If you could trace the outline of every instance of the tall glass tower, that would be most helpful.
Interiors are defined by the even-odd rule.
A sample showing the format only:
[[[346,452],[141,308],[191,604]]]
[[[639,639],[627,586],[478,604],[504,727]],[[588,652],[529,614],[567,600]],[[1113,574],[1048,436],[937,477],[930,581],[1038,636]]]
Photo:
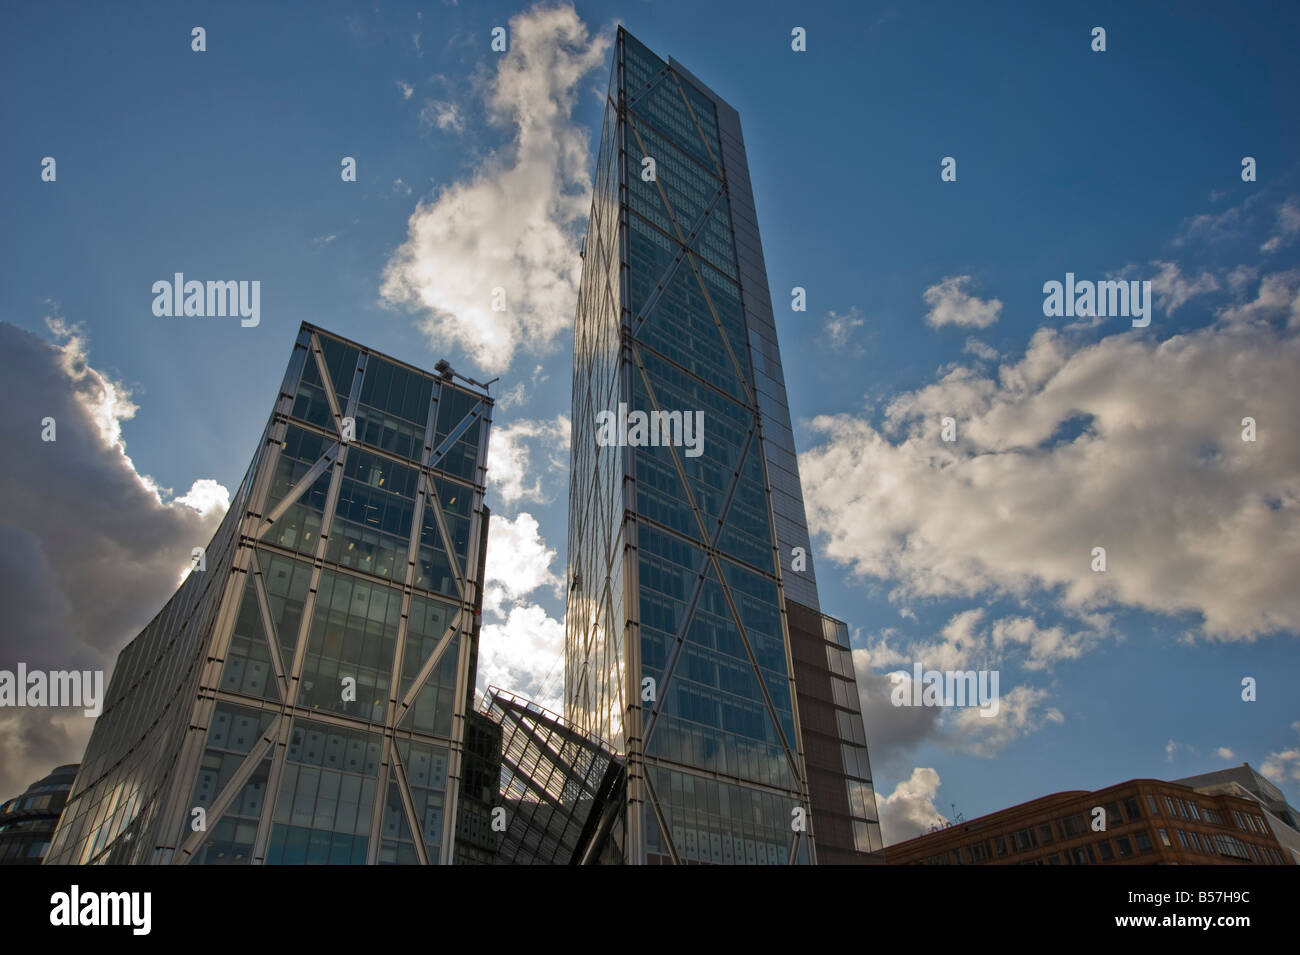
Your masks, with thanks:
[[[46,859],[48,864],[438,863],[452,861],[467,714],[472,707],[487,514],[482,502],[492,399],[448,369],[434,376],[303,323],[272,413],[250,467],[222,524],[170,601],[120,655],[68,803]]]
[[[565,686],[566,716],[601,737],[628,760],[621,848],[625,862],[767,864],[879,861],[880,835],[846,626],[820,613],[781,364],[738,114],[675,60],[665,62],[620,28],[607,98],[575,325]]]

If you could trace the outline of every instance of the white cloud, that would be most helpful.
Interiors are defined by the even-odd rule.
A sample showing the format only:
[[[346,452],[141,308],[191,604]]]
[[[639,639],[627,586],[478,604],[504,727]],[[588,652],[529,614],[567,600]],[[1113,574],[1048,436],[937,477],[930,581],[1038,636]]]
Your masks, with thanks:
[[[1228,760],[1235,760],[1236,756],[1233,750],[1227,747],[1220,747],[1215,750],[1215,756],[1221,759]]]
[[[892,793],[882,798],[877,794],[877,801],[883,841],[886,846],[910,839],[928,832],[932,826],[942,825],[948,821],[936,808],[933,801],[940,785],[940,775],[932,768],[915,767],[908,779],[899,782]]]
[[[440,130],[456,133],[462,133],[465,127],[464,118],[459,106],[452,101],[428,100],[420,113],[421,123],[427,127],[437,126]]]
[[[230,506],[230,493],[224,486],[211,479],[201,479],[194,482],[189,492],[183,496],[175,499],[173,503],[188,506],[204,517],[210,514],[223,515]]]
[[[1095,644],[1101,634],[1091,631],[1082,631],[1071,634],[1062,624],[1046,628],[1039,626],[1037,622],[1027,617],[1009,617],[996,621],[992,628],[992,643],[998,649],[1018,645],[1028,651],[1023,663],[1025,669],[1038,670],[1050,668],[1060,661],[1078,658]]]
[[[1254,193],[1239,205],[1230,207],[1221,212],[1200,214],[1184,219],[1172,241],[1174,246],[1182,246],[1192,243],[1212,243],[1234,239],[1243,234],[1249,224],[1251,207],[1258,201],[1262,193]]]
[[[1266,756],[1260,767],[1260,773],[1280,786],[1292,787],[1300,783],[1300,748],[1293,747],[1288,749],[1272,752]],[[1300,734],[1300,720],[1290,727]]]
[[[89,366],[85,340],[80,327],[71,325],[57,317],[46,317],[46,325],[59,343],[57,350],[58,363],[75,391],[82,407],[90,416],[105,447],[126,451],[122,436],[121,421],[133,419],[139,408],[132,402],[130,392],[124,386]]]
[[[1058,709],[1047,706],[1048,691],[1028,686],[1006,687],[1007,672],[999,666],[998,654],[1006,649],[1015,651],[1026,669],[1040,669],[1082,653],[1083,637],[1066,638],[1063,627],[1041,629],[1032,619],[1019,617],[1002,618],[985,627],[985,609],[977,607],[953,614],[934,640],[904,641],[892,627],[881,632],[875,642],[852,652],[873,763],[895,766],[922,742],[938,743],[954,751],[990,758],[1017,740],[1063,718]],[[998,670],[998,712],[990,716],[981,715],[979,707],[952,707],[894,706],[892,700],[893,680],[886,671],[893,671],[910,689],[915,663],[930,671]]]
[[[967,275],[945,277],[937,284],[925,289],[922,298],[931,308],[926,317],[927,323],[936,328],[949,324],[965,327],[986,328],[997,321],[1004,304],[998,299],[983,300],[971,294],[969,290],[973,282],[972,276]]]
[[[396,84],[401,92],[403,100],[408,100],[412,97],[414,90],[413,86],[399,79]]]
[[[974,608],[955,614],[944,627],[937,641],[911,643],[905,648],[890,648],[888,638],[894,631],[888,632],[866,650],[866,662],[877,669],[899,666],[909,669],[918,661],[926,669],[949,670],[963,670],[978,662],[981,653],[987,653],[987,643],[976,629],[985,615],[984,608]]]
[[[977,358],[987,361],[991,361],[996,360],[999,356],[999,352],[991,346],[984,342],[973,337],[968,337],[962,351],[972,354]]]
[[[1300,327],[1300,268],[1294,268],[1287,271],[1272,273],[1261,278],[1255,300],[1224,307],[1218,314],[1222,320],[1232,322],[1268,321],[1277,318],[1286,318],[1291,328]]]
[[[1151,264],[1160,270],[1150,278],[1157,308],[1170,315],[1193,297],[1218,289],[1219,285],[1214,276],[1207,272],[1203,272],[1193,281],[1184,276],[1176,263],[1165,261],[1153,261]]]
[[[1190,744],[1178,742],[1171,738],[1165,746],[1164,749],[1166,761],[1172,763],[1179,752],[1186,752],[1192,755],[1196,755],[1196,751]]]
[[[1000,693],[998,712],[992,716],[983,716],[979,707],[952,707],[950,733],[953,739],[952,745],[973,755],[990,758],[1022,737],[1035,733],[1047,723],[1059,724],[1064,721],[1063,715],[1057,708],[1044,705],[1049,695],[1047,690],[1028,686],[1018,686]]]
[[[510,20],[511,50],[496,58],[496,73],[488,85],[486,102],[489,118],[514,132],[505,149],[491,153],[471,177],[446,187],[432,201],[421,201],[408,221],[409,237],[388,261],[381,291],[384,302],[418,311],[422,329],[441,350],[451,341],[462,346],[489,373],[506,369],[521,346],[544,352],[571,323],[580,273],[577,230],[589,210],[590,195],[588,134],[571,119],[579,82],[589,71],[605,63],[608,36],[592,37],[571,6],[536,7]],[[493,289],[504,289],[506,310],[493,311]]]
[[[865,578],[897,581],[894,596],[967,596],[1001,592],[1022,595],[1041,588],[1070,613],[1121,605],[1171,614],[1193,612],[1203,615],[1202,634],[1227,639],[1300,629],[1300,594],[1293,585],[1300,562],[1300,437],[1289,425],[1300,395],[1300,336],[1263,323],[1242,321],[1181,334],[1161,343],[1126,332],[1083,345],[1047,328],[1035,333],[1024,356],[987,377],[964,367],[891,402],[880,427],[849,414],[817,417],[811,429],[824,440],[801,456],[800,464],[811,526],[826,538],[826,555]],[[1259,442],[1242,442],[1240,421],[1246,415],[1259,421]],[[943,442],[939,434],[944,414],[958,419],[958,442]],[[1092,547],[1107,548],[1107,572],[1091,571]]]
[[[517,693],[559,714],[563,710],[562,689],[564,642],[564,623],[549,616],[539,604],[529,604],[512,607],[504,623],[488,623],[481,628],[478,668],[478,685],[480,690],[495,686]]]
[[[533,451],[538,450],[546,455],[548,474],[566,469],[571,437],[570,417],[560,414],[553,420],[521,420],[507,426],[494,429],[489,446],[487,469],[489,477],[489,490],[496,493],[506,506],[528,501],[545,504],[551,501],[542,489],[542,474],[533,465]]]
[[[556,556],[556,551],[548,547],[540,535],[538,522],[530,513],[519,513],[512,521],[494,513],[490,520],[484,587],[484,611],[499,616],[504,615],[506,603],[526,597],[541,587],[550,587],[559,597],[563,580],[549,569]]]
[[[1267,253],[1272,253],[1289,244],[1300,232],[1300,197],[1293,196],[1288,198],[1278,209],[1277,216],[1277,232],[1260,247],[1261,251]]]
[[[523,381],[519,381],[511,388],[504,391],[496,398],[495,407],[502,411],[507,410],[512,407],[522,405],[527,395],[526,385]]]
[[[866,324],[857,307],[852,307],[846,315],[840,315],[833,311],[829,312],[823,328],[828,343],[832,349],[839,350],[844,348],[848,345],[854,330]]]
[[[1228,272],[1226,278],[1230,288],[1234,294],[1239,296],[1247,285],[1257,280],[1259,273],[1258,267],[1243,265],[1237,266]]]

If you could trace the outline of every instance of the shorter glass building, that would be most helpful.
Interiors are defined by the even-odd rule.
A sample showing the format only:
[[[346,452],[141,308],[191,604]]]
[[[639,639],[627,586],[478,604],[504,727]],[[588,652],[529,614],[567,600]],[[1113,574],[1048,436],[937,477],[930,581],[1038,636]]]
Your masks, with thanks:
[[[492,399],[442,363],[433,375],[304,323],[254,459],[218,531],[171,600],[121,654],[47,861],[61,863],[283,864],[446,863],[454,857],[466,723],[472,704],[487,521],[483,491]]]
[[[490,688],[484,706],[484,715],[500,727],[500,807],[504,809],[504,829],[495,860],[496,864],[619,864],[624,860],[621,846],[623,793],[626,783],[625,764],[588,733],[534,703],[496,688]]]
[[[58,767],[45,777],[32,784],[24,793],[0,805],[0,865],[40,865],[49,848],[52,837],[65,805],[78,769],[77,763]]]

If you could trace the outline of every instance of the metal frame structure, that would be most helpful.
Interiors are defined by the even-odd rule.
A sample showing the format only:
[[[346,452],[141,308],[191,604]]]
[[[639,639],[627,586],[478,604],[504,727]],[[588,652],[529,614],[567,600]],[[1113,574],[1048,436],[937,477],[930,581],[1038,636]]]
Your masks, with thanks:
[[[621,811],[625,764],[588,733],[535,703],[495,687],[490,687],[481,712],[502,728],[500,799],[506,811],[507,824],[497,851],[496,864],[593,864],[622,861],[618,851],[610,852],[610,837]]]
[[[787,619],[791,605],[820,615],[782,370],[739,118],[734,109],[673,59],[661,60],[620,27],[615,46],[576,316],[565,687],[565,714],[609,742],[628,761],[624,847],[626,862],[816,862],[821,840],[814,830],[829,806],[843,811],[846,793],[831,798],[810,788],[800,704],[833,691],[818,667],[802,667],[819,686],[813,697],[797,684],[792,642],[806,639]],[[677,448],[603,447],[595,435],[595,415],[621,406],[662,413],[684,395],[700,403],[716,436],[697,461],[684,460]],[[673,552],[669,606],[647,589],[665,551]],[[803,825],[788,824],[781,846],[772,845],[786,815],[803,809]],[[819,624],[814,647],[824,669],[837,649],[823,644]],[[844,789],[843,766],[836,778],[822,759],[818,779]],[[758,832],[742,831],[742,817],[762,817]],[[873,794],[863,823],[877,827]],[[862,726],[857,703],[842,709]]]
[[[272,836],[282,821],[287,771],[313,773],[301,750],[321,742],[321,761],[363,752],[360,791],[369,793],[369,819],[361,819],[364,795],[344,804],[349,786],[309,810],[309,837],[330,839],[335,811],[351,804],[358,817],[349,836],[355,850],[364,830],[364,859],[336,838],[330,861],[377,863],[386,851],[423,864],[450,862],[454,851],[462,740],[472,701],[486,528],[483,495],[492,407],[491,395],[455,382],[450,368],[435,376],[303,322],[269,423],[232,507],[207,549],[206,568],[194,571],[146,630],[123,651],[48,860],[54,863],[265,862],[273,852]],[[339,658],[340,672],[365,665],[386,682],[383,698],[323,705],[308,658],[325,667],[326,615],[338,609],[317,600],[327,576],[345,594],[366,594],[361,620],[369,661]],[[344,523],[338,511],[345,485],[372,495],[356,506],[376,527],[384,507],[408,507],[410,523],[403,550],[389,533],[391,569],[365,526]],[[414,600],[420,609],[440,606],[447,626],[432,650],[420,658],[410,617]],[[295,621],[285,594],[271,593],[267,574],[285,565],[310,575]],[[417,565],[431,549],[447,564],[454,594],[417,579]],[[372,391],[400,377],[403,396],[360,406],[370,367],[382,369]],[[469,496],[459,519],[465,549],[459,553],[439,491]],[[437,732],[411,719],[423,699],[451,717]],[[386,403],[428,389],[428,402],[400,420]],[[309,467],[284,457],[290,439],[322,448]],[[256,835],[229,839],[235,848],[213,848],[228,812],[236,830]],[[393,475],[414,477],[409,497],[395,498]],[[369,475],[370,484],[347,478],[350,458]],[[343,540],[349,553],[372,551],[368,567],[343,553]],[[454,652],[454,685],[436,681],[448,670]],[[425,429],[418,442],[414,417],[422,409]],[[376,622],[370,594],[387,610]],[[204,809],[206,826],[195,827],[196,809]],[[309,529],[314,511],[319,511],[314,544]],[[358,434],[345,435],[345,418]]]

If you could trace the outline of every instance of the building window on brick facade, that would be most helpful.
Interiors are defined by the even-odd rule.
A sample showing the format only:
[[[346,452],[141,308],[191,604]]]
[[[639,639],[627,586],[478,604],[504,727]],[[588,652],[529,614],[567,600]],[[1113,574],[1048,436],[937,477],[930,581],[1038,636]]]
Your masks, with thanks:
[[[1234,837],[1220,834],[1215,836],[1215,841],[1221,855],[1240,859],[1249,860],[1249,856],[1244,843]]]
[[[1122,824],[1123,820],[1121,815],[1119,806],[1117,802],[1109,802],[1105,807],[1107,818],[1107,825],[1111,827],[1116,827]]]
[[[1081,835],[1086,831],[1086,823],[1082,814],[1076,814],[1063,818],[1060,822],[1061,827],[1065,838]]]

